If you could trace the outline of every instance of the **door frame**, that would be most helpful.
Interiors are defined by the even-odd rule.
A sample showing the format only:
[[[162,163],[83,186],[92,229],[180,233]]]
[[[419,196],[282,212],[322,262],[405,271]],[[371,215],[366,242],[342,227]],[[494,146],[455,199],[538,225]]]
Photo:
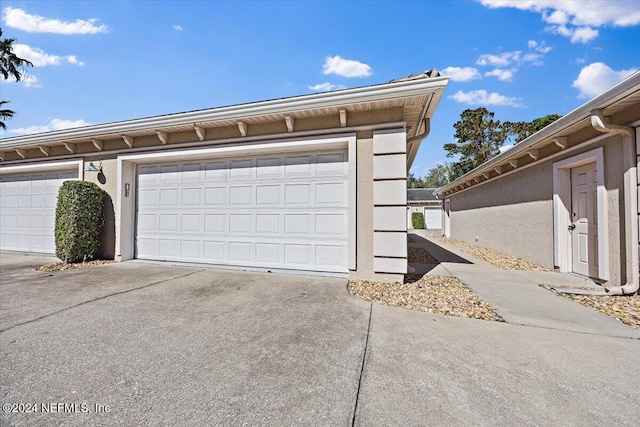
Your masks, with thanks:
[[[596,211],[598,228],[597,232],[598,236],[596,244],[598,248],[598,279],[605,281],[609,280],[608,214],[606,189],[604,183],[604,164],[603,147],[594,149],[553,163],[553,204],[554,226],[554,264],[562,272],[573,272],[572,257],[573,251],[571,235],[568,227],[571,222],[571,169],[576,167],[595,162],[597,170],[596,177],[597,182],[596,197]]]
[[[451,197],[444,199],[444,202],[442,206],[443,212],[443,221],[444,235],[447,239],[451,237]]]

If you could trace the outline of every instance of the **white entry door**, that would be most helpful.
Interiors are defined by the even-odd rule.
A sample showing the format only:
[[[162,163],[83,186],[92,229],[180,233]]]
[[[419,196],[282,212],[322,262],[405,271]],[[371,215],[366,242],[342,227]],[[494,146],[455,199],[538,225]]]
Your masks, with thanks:
[[[6,175],[0,176],[0,249],[15,251],[45,253],[55,254],[55,238],[54,234],[55,222],[55,213],[59,188],[65,180],[78,180],[78,168],[71,170],[14,175]]]
[[[348,269],[348,172],[347,151],[335,151],[280,155],[276,154],[224,159],[217,159],[138,166],[138,183],[136,257],[142,259],[167,260],[241,266],[347,273]]]
[[[571,211],[572,256],[573,272],[586,276],[593,277],[598,277],[597,230],[597,208],[596,204],[597,198],[597,175],[596,162],[571,169],[572,206]]]

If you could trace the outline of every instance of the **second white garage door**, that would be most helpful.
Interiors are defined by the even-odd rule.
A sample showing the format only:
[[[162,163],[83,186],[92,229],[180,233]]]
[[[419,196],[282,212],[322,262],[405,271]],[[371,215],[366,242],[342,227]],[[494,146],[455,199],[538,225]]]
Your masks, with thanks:
[[[62,171],[31,174],[9,175],[0,176],[0,249],[5,250],[28,252],[47,253],[51,254],[55,253],[55,238],[54,234],[55,222],[55,213],[59,188],[65,180],[78,180],[78,169],[71,169]]]
[[[424,211],[425,229],[442,229],[442,214],[440,208],[427,208],[425,207]]]
[[[275,268],[325,272],[347,272],[348,218],[348,167],[346,150],[306,154],[270,155],[138,166],[138,187],[136,257],[142,259],[182,261],[253,267]]]

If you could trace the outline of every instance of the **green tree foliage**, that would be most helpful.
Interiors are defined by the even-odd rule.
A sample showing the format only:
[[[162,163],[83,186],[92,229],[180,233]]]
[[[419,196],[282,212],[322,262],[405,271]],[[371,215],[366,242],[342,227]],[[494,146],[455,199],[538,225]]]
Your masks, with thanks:
[[[23,69],[27,66],[34,66],[30,61],[18,57],[13,51],[13,43],[15,39],[2,38],[2,30],[0,27],[0,72],[4,80],[8,80],[12,76],[16,81],[20,81],[25,73],[27,72]],[[15,112],[9,109],[0,109],[0,128],[6,129],[5,121],[13,117]],[[7,101],[1,101],[0,106],[9,102]]]
[[[0,101],[0,128],[5,129],[6,129],[6,126],[4,122],[5,121],[13,117],[15,113],[13,110],[3,108],[3,105],[8,103],[10,101]]]
[[[562,116],[555,114],[550,114],[543,117],[537,118],[530,122],[525,122],[521,121],[517,122],[505,122],[504,126],[508,128],[510,136],[513,136],[515,143],[519,143],[530,136],[547,126],[560,118]]]
[[[407,188],[425,188],[426,186],[422,178],[416,177],[413,173],[409,173],[407,181]]]
[[[444,144],[448,157],[454,157],[459,155],[459,160],[452,164],[454,177],[461,176],[476,167],[498,154],[501,147],[509,134],[509,128],[502,125],[500,121],[494,118],[495,113],[488,111],[485,107],[464,110],[459,121],[454,124],[456,142]]]
[[[424,217],[423,213],[419,212],[412,212],[412,224],[414,229],[424,229]]]
[[[59,189],[58,200],[56,209],[55,230],[56,256],[64,262],[81,262],[95,257],[100,243],[100,234],[104,221],[102,210],[105,196],[105,192],[94,183],[83,181],[65,181]]]
[[[507,141],[512,141],[516,144],[562,117],[556,114],[551,114],[535,119],[530,122],[502,122],[494,118],[495,114],[482,107],[475,109],[467,109],[461,113],[461,119],[454,124],[456,142],[444,144],[448,157],[454,157],[459,156],[457,161],[451,162],[450,167],[449,181],[452,181],[499,154],[500,147]]]
[[[451,163],[442,163],[437,165],[433,168],[429,170],[428,174],[423,178],[424,186],[428,188],[436,188],[441,187],[446,185],[450,182],[453,175],[453,168]]]

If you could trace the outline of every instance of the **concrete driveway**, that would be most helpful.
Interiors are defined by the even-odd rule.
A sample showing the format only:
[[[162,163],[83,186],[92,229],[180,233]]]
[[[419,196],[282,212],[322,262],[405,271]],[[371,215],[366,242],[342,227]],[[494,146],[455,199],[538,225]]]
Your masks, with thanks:
[[[0,401],[3,405],[1,425],[515,425],[640,425],[639,340],[440,316],[369,304],[346,293],[346,280],[127,263],[53,273],[39,273],[33,268],[50,261],[46,258],[2,253],[0,257]],[[23,403],[59,411],[55,413],[4,413],[6,405]]]

